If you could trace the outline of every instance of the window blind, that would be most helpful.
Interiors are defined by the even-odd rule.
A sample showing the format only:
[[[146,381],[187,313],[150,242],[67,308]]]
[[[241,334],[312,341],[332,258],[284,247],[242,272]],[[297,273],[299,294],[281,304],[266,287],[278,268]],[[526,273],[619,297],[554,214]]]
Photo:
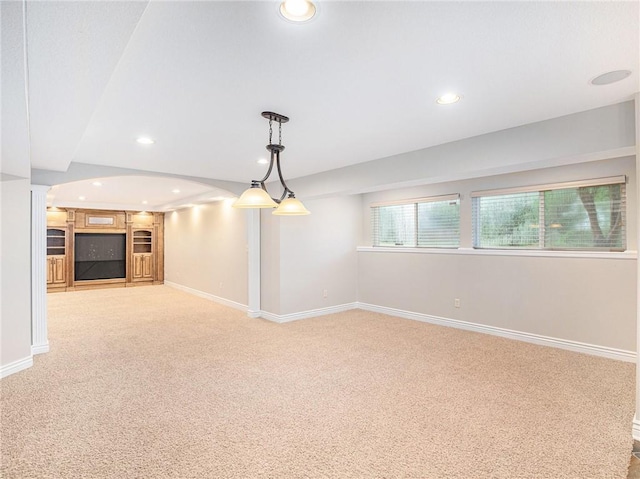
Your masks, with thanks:
[[[626,246],[625,220],[626,216],[626,190],[623,176],[582,182],[572,182],[570,187],[560,188],[555,185],[538,186],[536,191],[529,187],[523,192],[517,192],[513,189],[503,190],[501,195],[495,191],[473,194],[473,210],[474,226],[473,230],[474,248],[508,248],[623,251]]]
[[[373,204],[371,208],[371,216],[373,246],[410,247],[459,247],[459,195],[448,195],[439,197],[423,198],[394,202]]]

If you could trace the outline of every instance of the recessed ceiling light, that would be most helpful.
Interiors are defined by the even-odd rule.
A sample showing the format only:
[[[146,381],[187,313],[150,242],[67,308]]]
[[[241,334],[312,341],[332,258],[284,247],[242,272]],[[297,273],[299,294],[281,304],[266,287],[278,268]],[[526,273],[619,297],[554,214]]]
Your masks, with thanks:
[[[86,197],[84,196],[79,196],[78,199],[82,201],[86,200]]]
[[[146,145],[150,145],[155,143],[156,142],[152,139],[147,137],[138,137],[136,141],[140,144]]]
[[[96,181],[92,183],[92,185],[98,187],[102,186],[102,183],[98,181]]]
[[[280,14],[287,20],[298,23],[309,21],[311,19],[316,15],[316,7],[313,2],[306,0],[285,0],[280,5]]]
[[[461,99],[460,95],[459,95],[455,93],[451,92],[443,95],[437,98],[436,102],[441,105],[452,104],[457,102]]]
[[[591,84],[598,86],[611,84],[625,79],[630,76],[632,72],[629,70],[619,70],[615,71],[611,71],[600,75],[594,78],[590,82]]]
[[[173,193],[175,194],[180,193],[180,190],[178,189],[173,189],[172,192]]]
[[[142,204],[146,204],[144,205],[148,204],[148,201],[146,200],[144,200],[143,199]]]
[[[263,165],[269,164],[269,160],[268,160],[264,158],[259,158],[261,159],[257,160],[257,163]]]

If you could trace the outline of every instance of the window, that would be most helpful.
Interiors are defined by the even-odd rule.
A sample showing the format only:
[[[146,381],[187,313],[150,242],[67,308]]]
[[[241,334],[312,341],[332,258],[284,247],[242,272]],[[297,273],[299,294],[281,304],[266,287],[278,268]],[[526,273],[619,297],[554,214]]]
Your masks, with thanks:
[[[459,194],[443,196],[372,205],[373,246],[409,247],[444,247],[457,248],[459,244]]]
[[[625,183],[626,177],[618,177],[542,186],[472,193],[474,226],[474,248],[520,248],[535,249],[623,251],[626,247],[625,228],[626,206]]]

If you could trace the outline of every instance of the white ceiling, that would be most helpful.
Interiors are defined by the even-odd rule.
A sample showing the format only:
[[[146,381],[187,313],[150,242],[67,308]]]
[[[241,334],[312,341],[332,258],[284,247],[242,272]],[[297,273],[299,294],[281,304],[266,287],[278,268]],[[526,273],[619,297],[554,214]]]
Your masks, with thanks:
[[[95,209],[110,209],[158,211],[165,211],[178,209],[198,204],[218,201],[233,197],[229,192],[207,185],[181,179],[161,177],[127,176],[118,176],[72,182],[53,186],[47,194],[47,206],[56,206]]]
[[[63,172],[74,162],[244,182],[262,175],[255,161],[266,155],[268,123],[259,114],[268,109],[290,116],[291,121],[283,127],[283,167],[286,178],[299,177],[464,138],[629,100],[639,88],[639,2],[359,2],[318,0],[319,15],[308,24],[292,24],[279,17],[277,1],[245,2],[103,2],[27,1],[27,43],[32,167]],[[606,71],[632,69],[632,77],[608,86],[591,86],[588,80]],[[461,102],[447,106],[436,105],[436,97],[452,89],[464,96]],[[143,146],[133,141],[142,134],[156,139],[155,145]]]

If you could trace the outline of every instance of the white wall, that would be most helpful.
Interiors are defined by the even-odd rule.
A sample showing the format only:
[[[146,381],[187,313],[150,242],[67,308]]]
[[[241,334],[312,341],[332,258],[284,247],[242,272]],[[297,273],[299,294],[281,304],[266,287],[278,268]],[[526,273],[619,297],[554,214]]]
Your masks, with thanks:
[[[357,257],[356,248],[361,237],[361,200],[359,196],[344,196],[331,198],[304,201],[306,207],[311,211],[311,216],[279,217],[263,213],[262,230],[263,245],[262,252],[263,310],[276,315],[284,315],[354,303],[357,297]],[[326,289],[327,297],[323,297]]]
[[[280,265],[281,259],[281,229],[280,225],[281,221],[287,220],[273,215],[271,209],[262,209],[260,212],[260,233],[261,239],[260,252],[260,284],[261,310],[276,314],[281,314],[281,269]],[[296,221],[300,217],[292,217],[287,219]]]
[[[30,251],[30,181],[25,179],[6,181],[0,182],[1,196],[1,220],[2,218],[0,257],[2,279],[1,286],[0,360],[2,376],[31,365],[31,300],[30,296],[31,284],[30,270],[31,266]]]
[[[31,344],[31,304],[30,211],[31,196],[30,185],[30,167],[27,106],[24,71],[24,30],[22,2],[0,2],[1,34],[2,53],[1,60],[1,76],[2,112],[0,116],[2,139],[0,173],[1,205],[0,209],[1,231],[0,262],[1,266],[0,297],[1,306],[0,335],[0,368],[2,377],[32,365]],[[13,113],[10,117],[5,114],[9,110]]]
[[[628,351],[636,351],[635,284],[635,261],[598,259],[430,254],[405,254],[361,252],[359,259],[359,300],[364,303],[449,319],[461,320],[472,323]],[[461,308],[454,308],[454,298],[460,298]]]
[[[204,293],[246,306],[248,301],[247,280],[248,263],[247,258],[247,215],[245,211],[233,209],[230,200],[225,200],[170,212],[165,215],[165,280]]]
[[[392,253],[361,251],[359,255],[359,301],[376,305],[445,318],[629,351],[636,351],[636,260],[613,255],[616,259],[487,255],[479,253],[457,254]],[[634,156],[606,161],[594,162],[535,171],[367,194],[363,197],[364,245],[370,245],[369,209],[372,202],[461,192],[461,247],[472,247],[470,191],[506,187],[532,185],[626,174],[628,179],[627,243],[630,250],[635,250],[637,212]],[[460,298],[461,308],[454,308],[454,298]]]
[[[0,91],[2,96],[0,121],[2,126],[1,157],[1,172],[3,176],[10,175],[25,178],[30,178],[29,144],[27,106],[25,87],[24,46],[23,2],[0,2],[1,36],[1,87]]]
[[[305,206],[312,211],[312,215],[295,218],[283,218],[281,226],[281,312],[285,314],[345,304],[355,302],[357,298],[357,256],[355,250],[361,235],[361,198],[357,195],[319,200],[310,200],[305,202]],[[326,289],[327,297],[323,297]]]

